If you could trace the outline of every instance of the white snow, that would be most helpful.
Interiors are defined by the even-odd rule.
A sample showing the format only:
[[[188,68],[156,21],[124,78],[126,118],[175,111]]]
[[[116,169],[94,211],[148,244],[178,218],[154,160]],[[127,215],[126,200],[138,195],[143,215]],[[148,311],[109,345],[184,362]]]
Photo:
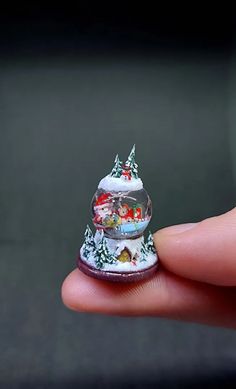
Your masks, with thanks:
[[[104,231],[102,229],[100,230],[96,230],[94,237],[94,240],[96,245],[96,247],[104,235]]]
[[[157,254],[151,253],[148,254],[145,261],[140,261],[140,252],[142,243],[144,240],[143,236],[136,239],[118,240],[106,238],[107,246],[110,252],[116,256],[118,256],[125,247],[130,250],[132,257],[136,256],[139,258],[135,261],[127,262],[122,262],[118,260],[112,264],[105,263],[102,269],[103,271],[124,272],[130,272],[142,270],[146,269],[158,262]],[[96,268],[95,258],[92,251],[87,259],[83,255],[83,245],[80,252],[82,259],[92,267]],[[96,245],[101,240],[102,234],[97,230],[95,237]]]
[[[122,176],[118,178],[119,177],[113,177],[110,175],[108,175],[102,179],[99,183],[98,188],[107,191],[113,191],[117,192],[122,191],[134,191],[139,190],[143,188],[143,184],[141,179],[139,178],[137,179],[132,177],[130,180],[126,179]]]
[[[144,240],[144,237],[142,236],[139,238],[135,239],[117,240],[109,238],[105,238],[107,243],[107,247],[112,254],[113,252],[115,256],[118,256],[121,252],[123,250],[126,248],[131,252],[132,258],[134,257],[136,253],[139,254],[141,249],[141,245]]]

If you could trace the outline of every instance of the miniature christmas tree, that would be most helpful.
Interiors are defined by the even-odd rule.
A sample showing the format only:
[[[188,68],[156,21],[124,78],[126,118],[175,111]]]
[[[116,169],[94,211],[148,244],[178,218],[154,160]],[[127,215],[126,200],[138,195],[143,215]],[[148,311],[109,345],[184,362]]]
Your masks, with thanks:
[[[135,161],[135,144],[132,148],[127,160],[125,164],[125,166],[129,168],[131,173],[131,175],[132,177],[137,179],[138,177],[138,165]]]
[[[95,243],[92,231],[89,226],[88,224],[87,226],[84,235],[85,238],[83,246],[83,253],[86,257],[87,256],[92,252],[95,250]]]
[[[148,252],[146,244],[143,242],[142,241],[140,253],[141,253],[141,262],[146,261],[147,259]]]
[[[100,241],[97,246],[95,257],[95,261],[97,268],[101,268],[100,269],[104,266],[105,263],[109,263],[110,264],[114,263],[115,259],[111,253],[109,251],[107,245],[107,243],[103,235]]]
[[[120,161],[118,154],[117,154],[115,158],[115,164],[112,170],[110,175],[117,178],[121,177],[122,173],[122,161]]]
[[[146,248],[148,252],[155,254],[156,252],[156,250],[154,245],[153,236],[150,231],[149,233],[146,244]]]

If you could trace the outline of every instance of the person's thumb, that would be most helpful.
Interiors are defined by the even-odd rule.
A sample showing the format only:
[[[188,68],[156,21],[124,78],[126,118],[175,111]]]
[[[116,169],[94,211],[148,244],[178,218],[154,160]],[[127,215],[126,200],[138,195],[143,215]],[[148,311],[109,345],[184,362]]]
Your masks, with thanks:
[[[236,285],[236,207],[234,209],[222,215],[204,220],[198,223],[190,224],[184,224],[165,228],[155,233],[154,238],[155,244],[159,255],[160,261],[165,268],[177,274],[190,279],[226,286],[232,286]]]

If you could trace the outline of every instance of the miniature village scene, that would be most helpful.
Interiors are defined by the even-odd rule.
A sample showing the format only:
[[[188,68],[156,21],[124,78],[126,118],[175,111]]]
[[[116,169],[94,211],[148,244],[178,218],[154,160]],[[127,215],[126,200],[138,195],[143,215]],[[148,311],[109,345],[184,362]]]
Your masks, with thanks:
[[[92,200],[92,220],[96,230],[94,234],[89,226],[87,226],[84,238],[84,242],[81,248],[78,263],[79,268],[87,274],[99,278],[115,280],[126,280],[126,278],[133,280],[143,279],[152,274],[157,268],[157,253],[154,244],[152,235],[150,231],[145,241],[143,234],[149,223],[152,215],[152,206],[150,198],[143,186],[142,180],[138,177],[138,166],[135,160],[135,147],[134,145],[125,163],[123,163],[116,155],[114,166],[110,173],[99,182],[98,188]]]

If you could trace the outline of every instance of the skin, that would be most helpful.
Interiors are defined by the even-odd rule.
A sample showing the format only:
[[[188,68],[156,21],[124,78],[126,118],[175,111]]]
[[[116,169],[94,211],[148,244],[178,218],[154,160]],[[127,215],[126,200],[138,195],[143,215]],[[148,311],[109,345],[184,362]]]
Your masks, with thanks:
[[[70,309],[81,312],[93,312],[111,315],[155,316],[214,325],[236,328],[236,207],[223,215],[206,219],[198,223],[184,224],[170,227],[157,231],[154,235],[154,241],[158,251],[160,267],[156,275],[147,281],[132,284],[116,284],[111,282],[98,280],[88,277],[77,269],[68,275],[62,286],[62,298],[65,305]]]

